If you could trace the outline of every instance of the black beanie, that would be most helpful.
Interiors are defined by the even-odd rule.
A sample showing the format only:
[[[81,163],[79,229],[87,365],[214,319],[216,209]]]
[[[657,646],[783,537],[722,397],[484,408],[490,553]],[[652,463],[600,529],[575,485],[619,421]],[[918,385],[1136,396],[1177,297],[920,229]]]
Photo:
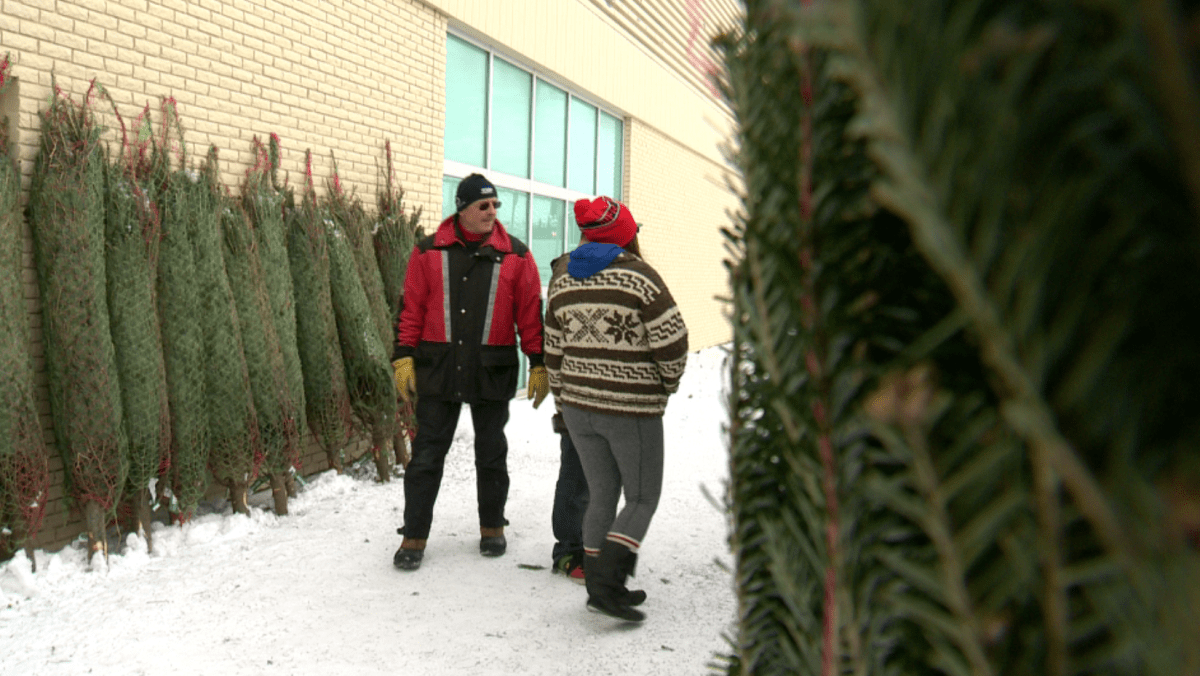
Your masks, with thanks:
[[[461,212],[465,207],[478,200],[488,198],[495,198],[497,195],[495,187],[482,174],[474,173],[461,180],[457,187],[456,198],[456,211]]]

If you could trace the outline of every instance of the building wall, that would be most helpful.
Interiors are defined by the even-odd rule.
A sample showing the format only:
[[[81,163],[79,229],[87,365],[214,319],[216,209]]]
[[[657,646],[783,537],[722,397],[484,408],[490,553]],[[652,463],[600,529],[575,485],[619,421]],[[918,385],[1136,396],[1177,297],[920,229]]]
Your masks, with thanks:
[[[737,208],[737,201],[727,187],[723,169],[701,155],[681,146],[678,140],[637,119],[631,122],[628,134],[627,171],[634,179],[628,183],[626,201],[636,220],[644,225],[639,233],[639,243],[649,263],[659,270],[677,302],[689,330],[689,347],[696,349],[729,342],[731,333],[726,304],[721,298],[728,296],[727,275],[722,263],[725,257],[725,240],[720,230],[729,225],[728,213]]]

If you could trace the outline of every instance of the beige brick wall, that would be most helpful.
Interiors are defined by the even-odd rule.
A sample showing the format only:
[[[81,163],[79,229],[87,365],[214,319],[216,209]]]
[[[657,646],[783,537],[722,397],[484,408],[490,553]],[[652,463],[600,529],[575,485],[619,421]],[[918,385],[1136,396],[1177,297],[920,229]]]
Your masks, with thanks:
[[[297,0],[284,6],[214,0],[187,2],[164,0],[3,0],[0,45],[12,53],[15,75],[21,79],[19,127],[25,181],[29,178],[37,143],[38,113],[50,96],[52,73],[63,91],[79,101],[93,77],[107,90],[128,122],[149,102],[157,113],[160,97],[176,98],[191,157],[199,159],[211,143],[219,147],[223,181],[235,190],[251,160],[251,138],[279,133],[284,148],[283,168],[293,185],[303,180],[304,150],[313,150],[315,177],[320,188],[331,173],[333,152],[344,182],[373,204],[383,141],[392,141],[398,178],[409,202],[435,214],[440,203],[446,19],[415,0],[380,3],[351,0],[324,2]],[[119,135],[108,104],[100,104],[111,142]]]
[[[251,140],[277,133],[282,139],[284,174],[293,186],[304,181],[304,150],[314,153],[314,176],[320,193],[331,173],[333,152],[343,182],[373,208],[385,140],[392,143],[397,179],[410,206],[424,208],[428,226],[440,210],[446,18],[416,0],[375,3],[361,0],[295,1],[283,6],[215,0],[4,0],[0,8],[0,51],[10,52],[19,83],[14,106],[24,189],[28,189],[39,133],[38,113],[50,98],[52,80],[78,102],[93,78],[106,89],[128,125],[149,102],[157,125],[160,97],[176,98],[190,157],[198,161],[211,143],[220,149],[221,181],[236,192],[252,159]],[[66,543],[81,531],[78,514],[68,511],[63,500],[63,464],[51,445],[52,489],[46,519],[36,546],[53,548]],[[42,354],[40,309],[30,240],[26,237],[24,276],[33,332],[39,403],[48,442],[53,443]],[[119,131],[109,103],[96,103],[110,143],[118,142]],[[303,460],[306,471],[326,468],[324,453],[309,439]],[[346,452],[354,456],[366,451],[366,443],[356,442]]]
[[[637,221],[644,224],[638,238],[645,257],[663,276],[679,306],[689,330],[689,345],[693,350],[730,341],[732,334],[727,315],[728,307],[720,298],[728,297],[728,277],[723,264],[726,254],[721,229],[732,224],[727,214],[738,209],[738,202],[727,186],[724,166],[682,145],[664,133],[638,120],[628,121],[626,164],[627,184],[626,202]]]

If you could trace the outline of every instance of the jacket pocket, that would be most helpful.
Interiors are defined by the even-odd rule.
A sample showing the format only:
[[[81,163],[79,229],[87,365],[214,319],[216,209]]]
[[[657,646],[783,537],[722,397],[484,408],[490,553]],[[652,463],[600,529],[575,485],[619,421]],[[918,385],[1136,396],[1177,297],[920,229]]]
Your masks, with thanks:
[[[451,349],[449,343],[435,343],[421,342],[414,353],[414,369],[418,394],[419,396],[444,397],[451,391],[453,385],[451,381],[450,356]]]
[[[480,354],[480,367],[478,375],[479,395],[482,400],[507,401],[515,395],[518,380],[519,362],[516,346],[482,346]]]

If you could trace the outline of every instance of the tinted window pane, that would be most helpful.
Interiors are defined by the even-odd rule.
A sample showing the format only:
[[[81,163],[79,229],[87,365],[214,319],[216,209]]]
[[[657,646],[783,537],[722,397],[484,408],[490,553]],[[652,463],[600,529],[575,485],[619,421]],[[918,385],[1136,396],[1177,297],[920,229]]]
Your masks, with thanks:
[[[497,212],[497,217],[511,236],[515,236],[523,242],[529,243],[528,229],[529,215],[529,193],[519,192],[504,188],[498,186],[497,191],[498,197],[502,203],[502,208]],[[522,352],[520,374],[518,382],[518,392],[526,386],[526,377],[527,365]],[[541,280],[544,285],[545,280]]]
[[[597,181],[596,193],[600,195],[608,195],[618,200],[622,199],[621,193],[623,164],[623,120],[601,111],[597,144]]]
[[[595,194],[596,129],[597,108],[578,99],[571,99],[569,161],[569,188],[590,195]]]
[[[455,198],[457,186],[461,179],[449,176],[444,176],[442,184],[442,220],[455,213],[456,209],[455,204]]]
[[[542,81],[537,82],[534,178],[539,181],[556,186],[565,187],[567,97],[566,92]]]
[[[528,242],[529,204],[529,193],[520,192],[505,188],[497,187],[497,195],[503,206],[497,213],[497,217],[510,235],[516,237],[524,242]]]
[[[566,211],[566,203],[562,200],[535,195],[533,198],[532,233],[529,245],[538,267],[541,284],[546,287],[550,278],[551,262],[564,252],[564,230]]]
[[[487,53],[453,36],[447,38],[445,153],[445,158],[478,166],[485,166],[486,101],[487,97]]]
[[[532,75],[496,57],[493,61],[493,76],[491,168],[506,173],[528,178],[529,171],[531,102],[532,92]]]

